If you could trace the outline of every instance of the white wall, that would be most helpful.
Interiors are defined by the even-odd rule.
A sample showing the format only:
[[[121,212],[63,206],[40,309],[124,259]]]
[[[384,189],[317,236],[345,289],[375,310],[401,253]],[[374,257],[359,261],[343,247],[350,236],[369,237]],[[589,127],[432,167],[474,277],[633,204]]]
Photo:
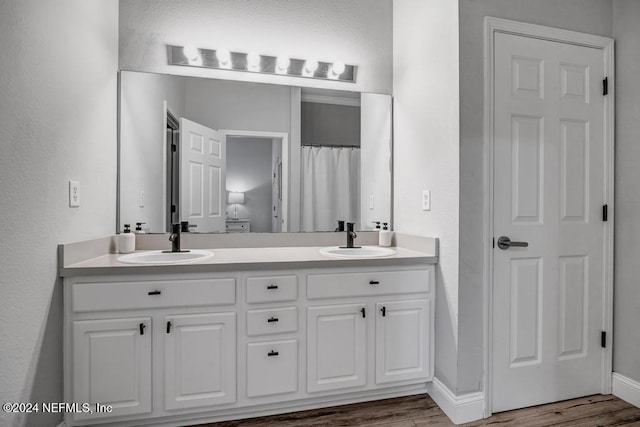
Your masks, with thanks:
[[[490,250],[490,242],[484,241],[483,228],[484,203],[483,136],[483,94],[484,80],[483,73],[484,16],[492,16],[605,36],[612,36],[612,5],[610,0],[459,0],[460,28],[460,195],[460,262],[459,339],[458,382],[455,390],[459,393],[481,390],[482,386],[483,359],[482,354],[483,333],[482,328],[482,283],[484,272],[483,266],[485,250]]]
[[[145,222],[144,228],[148,228],[154,232],[165,232],[165,222],[163,213],[165,209],[165,176],[166,162],[164,101],[176,118],[184,117],[185,103],[185,78],[149,73],[122,72],[120,84],[121,89],[120,110],[120,174],[121,178],[120,193],[120,225],[129,224],[134,228],[136,222]],[[139,198],[140,190],[144,191],[144,207],[140,207]]]
[[[118,36],[118,3],[107,1],[61,0],[57,1],[25,0],[0,2],[0,64],[0,142],[2,149],[0,160],[0,180],[2,191],[0,207],[0,354],[0,402],[62,402],[62,290],[57,275],[57,243],[110,234],[114,232],[116,192],[116,136]],[[12,415],[0,410],[0,426],[54,426],[62,419],[62,414]],[[68,182],[71,178],[81,183],[81,207],[68,208]]]
[[[237,206],[238,217],[242,219],[251,219],[251,232],[272,232],[272,226],[272,155],[274,145],[281,146],[280,141],[277,145],[272,138],[228,138],[226,147],[227,159],[227,190],[245,192],[245,204]],[[227,205],[227,217],[233,219],[234,205]]]
[[[392,98],[388,95],[364,93],[361,97],[361,130],[360,193],[360,229],[367,230],[375,227],[374,222],[390,223],[391,215],[391,183],[392,125],[391,121],[392,111]],[[373,197],[373,205],[370,201]]]
[[[640,71],[640,57],[637,52],[640,41],[640,28],[638,24],[640,17],[640,3],[636,0],[614,0],[614,32],[616,43],[616,161],[615,246],[614,325],[613,346],[614,362],[613,367],[614,371],[636,381],[640,381],[640,331],[638,320],[640,316],[640,288],[638,284],[640,269],[638,258],[640,243],[640,149],[640,127],[637,122],[640,117],[640,87],[637,82]]]
[[[458,284],[459,138],[458,59],[458,2],[449,0],[394,0],[393,5],[393,41],[394,147],[394,224],[398,232],[440,238],[440,257],[437,269],[436,328],[436,376],[448,386],[456,384]],[[421,211],[421,197],[423,189],[431,189],[432,211]]]
[[[201,76],[349,90],[390,93],[392,84],[391,0],[299,0],[293,1],[271,0],[252,1],[208,0],[120,0],[120,69]],[[302,59],[310,56],[329,61],[339,60],[358,67],[357,84],[225,71],[172,66],[167,65],[166,44],[184,45],[190,43],[203,48],[226,48],[232,51],[246,52],[253,51],[274,55],[283,54]]]

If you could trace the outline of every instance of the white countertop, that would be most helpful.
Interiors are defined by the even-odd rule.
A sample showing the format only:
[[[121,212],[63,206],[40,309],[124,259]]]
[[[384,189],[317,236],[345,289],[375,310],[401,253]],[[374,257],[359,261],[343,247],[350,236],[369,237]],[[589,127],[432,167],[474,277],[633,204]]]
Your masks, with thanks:
[[[162,265],[138,265],[121,263],[117,261],[119,254],[108,254],[60,267],[60,276],[64,277],[92,275],[174,273],[230,271],[235,270],[256,270],[294,268],[374,266],[429,264],[437,263],[437,254],[420,252],[400,247],[394,247],[397,254],[387,257],[360,259],[340,259],[323,255],[319,251],[322,247],[304,246],[300,247],[231,248],[209,249],[214,253],[214,257],[201,261],[184,264]]]

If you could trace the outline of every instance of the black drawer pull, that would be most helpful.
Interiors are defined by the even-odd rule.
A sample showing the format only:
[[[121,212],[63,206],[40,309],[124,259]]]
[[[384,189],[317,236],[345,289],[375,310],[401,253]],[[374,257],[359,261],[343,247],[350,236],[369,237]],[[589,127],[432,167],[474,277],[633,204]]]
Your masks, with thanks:
[[[272,284],[271,284],[267,286],[267,289],[271,290],[276,289],[278,289],[278,285]]]
[[[278,322],[279,320],[279,319],[275,317],[271,317],[266,321],[270,323],[274,322]]]
[[[277,352],[272,350],[273,351],[271,351],[268,353],[268,357],[278,356],[280,354]]]
[[[153,290],[155,291],[150,291],[149,290],[148,295],[152,296],[150,295],[160,295],[161,293],[161,291],[159,290]]]
[[[378,285],[380,282],[379,281],[371,280],[369,282],[370,285]]]
[[[143,323],[140,323],[139,326],[140,335],[144,335],[144,330],[146,327],[147,326]]]
[[[386,317],[386,307],[383,306],[381,309],[382,316],[385,317]]]
[[[166,329],[166,333],[169,334],[171,329],[172,323],[173,322],[169,321],[167,323]]]
[[[363,318],[366,318],[366,311],[365,307],[362,307],[360,310],[361,313]]]

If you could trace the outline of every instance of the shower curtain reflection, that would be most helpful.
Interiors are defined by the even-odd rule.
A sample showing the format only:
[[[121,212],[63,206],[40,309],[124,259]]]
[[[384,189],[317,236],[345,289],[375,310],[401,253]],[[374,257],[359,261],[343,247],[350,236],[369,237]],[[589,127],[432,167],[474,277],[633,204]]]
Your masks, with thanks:
[[[302,146],[302,210],[301,227],[302,231],[335,231],[338,219],[356,223],[359,230],[360,178],[360,148],[342,148],[318,146]]]

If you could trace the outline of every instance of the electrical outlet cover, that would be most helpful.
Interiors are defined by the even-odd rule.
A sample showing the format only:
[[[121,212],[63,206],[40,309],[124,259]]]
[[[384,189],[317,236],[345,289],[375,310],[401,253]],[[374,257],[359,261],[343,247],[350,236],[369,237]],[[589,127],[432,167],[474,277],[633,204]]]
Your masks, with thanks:
[[[70,180],[69,183],[69,206],[72,207],[79,207],[80,205],[80,184],[78,181],[74,181]]]

